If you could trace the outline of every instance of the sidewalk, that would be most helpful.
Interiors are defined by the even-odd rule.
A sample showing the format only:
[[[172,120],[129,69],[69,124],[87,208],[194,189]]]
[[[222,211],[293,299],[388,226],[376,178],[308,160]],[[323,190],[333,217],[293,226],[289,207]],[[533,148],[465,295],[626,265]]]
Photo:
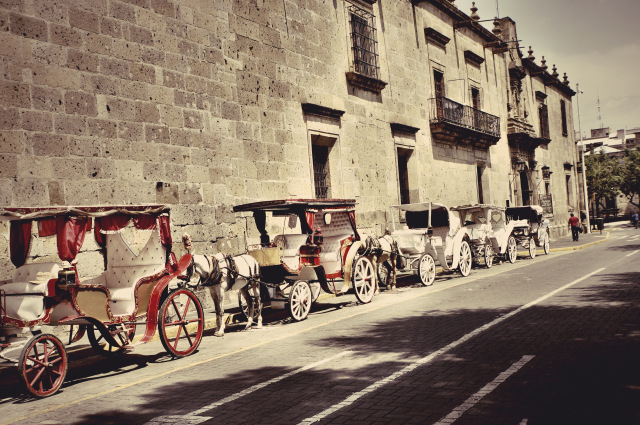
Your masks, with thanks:
[[[605,223],[603,231],[592,230],[592,233],[583,233],[579,235],[579,239],[577,242],[572,240],[571,234],[560,238],[550,240],[551,252],[557,252],[562,251],[583,249],[596,244],[601,243],[607,240],[611,231],[616,231],[628,228],[632,228],[631,224],[625,221],[621,221],[619,222]]]

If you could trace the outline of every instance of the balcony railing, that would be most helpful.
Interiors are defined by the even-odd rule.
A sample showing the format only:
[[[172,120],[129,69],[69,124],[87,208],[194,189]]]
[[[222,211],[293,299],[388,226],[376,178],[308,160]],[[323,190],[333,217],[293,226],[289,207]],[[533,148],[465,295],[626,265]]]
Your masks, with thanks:
[[[429,98],[431,123],[448,123],[453,125],[498,138],[500,137],[500,118],[466,105],[461,104],[444,97]]]

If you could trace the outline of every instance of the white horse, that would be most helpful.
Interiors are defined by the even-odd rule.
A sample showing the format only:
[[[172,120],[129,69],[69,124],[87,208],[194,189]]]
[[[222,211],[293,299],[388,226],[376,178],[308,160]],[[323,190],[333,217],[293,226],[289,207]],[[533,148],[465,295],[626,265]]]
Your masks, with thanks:
[[[231,290],[239,290],[248,305],[247,324],[245,329],[251,328],[257,311],[257,329],[262,327],[261,307],[259,279],[259,264],[251,255],[244,254],[231,257],[219,253],[212,256],[195,254],[186,272],[188,278],[194,275],[198,276],[200,285],[207,287],[213,300],[216,312],[216,325],[215,336],[224,336],[225,323],[223,319],[224,311],[224,292]],[[191,251],[191,242],[188,234],[184,234],[182,239],[187,251]],[[253,300],[249,292],[250,286],[253,292]]]

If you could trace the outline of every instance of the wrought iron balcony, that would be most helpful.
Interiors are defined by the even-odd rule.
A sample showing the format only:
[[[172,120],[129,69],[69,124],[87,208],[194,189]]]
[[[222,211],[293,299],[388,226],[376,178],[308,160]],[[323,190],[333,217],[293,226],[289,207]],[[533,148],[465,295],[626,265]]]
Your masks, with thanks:
[[[429,98],[430,116],[430,121],[432,133],[436,139],[453,142],[460,141],[482,146],[487,147],[497,143],[500,138],[500,118],[466,105],[461,104],[444,97]]]

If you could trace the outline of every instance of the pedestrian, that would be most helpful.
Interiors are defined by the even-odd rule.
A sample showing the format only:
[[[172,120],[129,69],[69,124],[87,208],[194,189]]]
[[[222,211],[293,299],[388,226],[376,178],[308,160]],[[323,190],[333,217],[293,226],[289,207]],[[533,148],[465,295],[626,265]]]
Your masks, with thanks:
[[[631,220],[632,218],[632,223],[637,230],[638,226],[638,213],[636,212],[635,211],[632,215]]]
[[[570,217],[568,223],[569,226],[571,230],[572,234],[573,241],[578,241],[579,233],[581,229],[581,227],[579,219],[572,213],[570,213]]]

